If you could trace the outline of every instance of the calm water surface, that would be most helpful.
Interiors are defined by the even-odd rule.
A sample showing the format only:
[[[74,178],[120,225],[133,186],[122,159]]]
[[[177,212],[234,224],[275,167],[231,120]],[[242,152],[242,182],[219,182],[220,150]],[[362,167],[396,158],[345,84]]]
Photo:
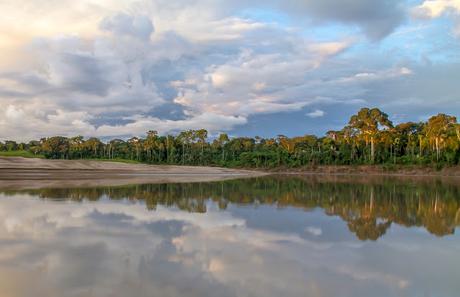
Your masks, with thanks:
[[[116,187],[16,190],[0,189],[0,296],[68,297],[189,296],[241,296],[286,297],[290,296],[373,297],[411,296],[460,297],[460,238],[458,234],[460,222],[460,180],[405,180],[386,178],[365,179],[359,178],[268,177],[212,183],[147,185]]]

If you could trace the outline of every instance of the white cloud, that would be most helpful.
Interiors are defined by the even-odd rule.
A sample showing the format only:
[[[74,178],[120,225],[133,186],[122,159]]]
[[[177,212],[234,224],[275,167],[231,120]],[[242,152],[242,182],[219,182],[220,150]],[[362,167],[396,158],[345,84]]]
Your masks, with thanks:
[[[6,108],[4,116],[5,119],[10,122],[16,122],[16,121],[21,119],[24,115],[24,112],[20,109],[17,108],[13,105],[8,105]]]
[[[223,64],[210,66],[198,77],[196,73],[182,81],[176,81],[175,85],[180,91],[175,102],[196,111],[215,112],[230,115],[242,115],[247,116],[255,114],[300,110],[307,105],[311,104],[314,100],[302,93],[301,86],[308,84],[303,75],[318,68],[324,60],[339,53],[349,46],[349,42],[321,43],[308,42],[301,39],[296,39],[291,41],[295,51],[268,53],[263,54],[252,51],[243,51],[234,59]]]
[[[0,89],[1,100],[11,109],[3,111],[10,117],[20,111],[22,119],[20,123],[4,120],[0,122],[0,138],[14,138],[24,140],[56,134],[67,135],[81,134],[87,136],[118,136],[141,135],[152,128],[164,133],[188,128],[204,128],[213,131],[231,130],[236,126],[246,124],[248,117],[259,114],[300,110],[315,100],[294,89],[307,83],[303,75],[320,67],[322,63],[347,49],[352,43],[348,41],[316,42],[280,26],[253,21],[232,16],[217,20],[213,14],[207,14],[202,20],[196,19],[185,26],[181,23],[193,15],[184,10],[173,10],[182,17],[165,23],[163,14],[158,16],[159,29],[154,33],[154,21],[147,16],[151,8],[144,2],[140,7],[132,6],[134,11],[143,11],[133,14],[115,12],[102,19],[93,33],[84,38],[78,35],[61,34],[38,38],[27,45],[26,50],[35,59],[26,70],[13,69],[0,75],[0,79],[6,82]],[[174,120],[152,115],[159,106],[172,103],[182,110],[183,118]],[[166,26],[170,26],[172,30],[166,30]]]
[[[441,15],[450,11],[452,12],[456,12],[460,11],[460,0],[426,0],[421,4],[414,8],[414,12],[419,16],[423,17],[434,18],[440,17]]]
[[[206,129],[212,131],[225,131],[229,130],[235,126],[245,124],[248,120],[244,117],[230,116],[226,116],[213,113],[203,113],[190,117],[185,120],[163,120],[153,117],[136,116],[132,118],[134,122],[123,125],[103,125],[88,133],[91,135],[100,136],[113,136],[136,135],[143,135],[147,131],[153,127],[160,133],[164,133],[192,129]]]
[[[320,43],[316,43],[310,44],[307,46],[308,50],[316,54],[320,57],[327,57],[336,55],[346,50],[352,43],[353,42],[349,40],[347,41],[326,42]]]
[[[0,139],[13,138],[24,140],[55,134],[71,135],[78,134],[101,136],[138,135],[152,128],[166,132],[189,127],[205,128],[216,131],[233,129],[248,122],[257,115],[284,112],[302,111],[313,105],[325,109],[324,105],[349,105],[387,103],[400,99],[396,93],[387,101],[389,90],[382,85],[419,78],[417,71],[424,72],[405,57],[386,53],[382,55],[375,45],[376,55],[360,55],[367,44],[356,32],[356,26],[374,41],[392,32],[404,18],[401,5],[396,1],[385,1],[351,0],[342,10],[328,9],[337,6],[337,1],[270,1],[181,0],[123,1],[119,0],[43,1],[18,0],[0,2],[0,9],[4,16],[0,20],[0,115]],[[427,1],[420,5],[430,18],[446,14],[453,15],[459,10],[456,1]],[[278,10],[293,22],[269,22],[246,13],[254,8]],[[347,28],[327,38],[318,35],[315,28],[332,24],[339,23]],[[411,97],[423,101],[424,94],[415,89]],[[434,96],[447,94],[438,87]],[[165,107],[172,107],[174,116]],[[450,95],[456,92],[450,87]]]
[[[426,18],[431,19],[438,18],[444,15],[450,16],[454,21],[454,33],[456,36],[460,36],[460,0],[425,0],[423,3],[415,7],[412,11],[413,16],[420,18]]]
[[[313,111],[306,114],[308,117],[312,118],[316,118],[323,117],[325,114],[325,112],[321,110],[317,109]]]
[[[361,72],[357,73],[351,76],[345,77],[338,79],[337,83],[359,83],[373,81],[382,81],[401,78],[405,76],[409,76],[413,74],[412,70],[406,67],[398,67],[382,70],[377,71]]]

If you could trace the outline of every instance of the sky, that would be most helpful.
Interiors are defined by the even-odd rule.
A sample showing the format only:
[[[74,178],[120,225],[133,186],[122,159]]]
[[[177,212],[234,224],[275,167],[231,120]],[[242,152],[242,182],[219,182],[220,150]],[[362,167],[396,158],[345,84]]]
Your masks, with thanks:
[[[10,139],[24,141],[55,135],[97,137],[105,139],[144,136],[147,130],[156,130],[163,134],[189,129],[208,129],[211,136],[224,131],[232,136],[321,135],[330,130],[342,128],[361,107],[377,107],[388,113],[393,122],[422,121],[439,112],[460,116],[460,0],[174,0],[14,0],[0,0],[0,140]]]

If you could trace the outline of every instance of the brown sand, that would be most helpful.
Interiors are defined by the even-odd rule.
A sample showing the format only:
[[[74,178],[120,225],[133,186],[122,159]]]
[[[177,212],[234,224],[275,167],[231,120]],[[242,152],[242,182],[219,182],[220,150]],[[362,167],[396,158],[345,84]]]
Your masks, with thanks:
[[[238,178],[245,178],[265,175],[266,173],[243,170],[239,170],[215,167],[183,166],[150,165],[144,164],[131,164],[116,162],[81,160],[54,160],[14,157],[0,157],[0,188],[26,188],[49,187],[89,186],[134,184],[147,183],[173,183],[217,181]]]
[[[113,186],[130,184],[208,182],[240,178],[256,177],[271,174],[307,176],[347,176],[362,176],[368,178],[372,176],[425,177],[453,177],[456,184],[460,175],[460,166],[448,167],[438,171],[432,168],[416,166],[403,166],[391,171],[386,170],[381,166],[322,166],[292,169],[275,168],[269,172],[222,168],[216,167],[184,166],[151,165],[143,164],[131,164],[116,162],[81,160],[54,160],[13,157],[0,157],[0,188],[23,189],[49,187],[74,187]]]

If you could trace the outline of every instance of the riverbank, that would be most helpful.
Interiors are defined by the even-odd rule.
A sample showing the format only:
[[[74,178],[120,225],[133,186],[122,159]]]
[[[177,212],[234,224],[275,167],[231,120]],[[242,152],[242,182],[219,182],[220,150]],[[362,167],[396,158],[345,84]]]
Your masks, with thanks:
[[[460,166],[442,168],[438,170],[434,167],[422,166],[372,166],[368,165],[354,166],[320,166],[296,168],[257,169],[257,170],[234,169],[215,167],[135,164],[128,163],[94,160],[54,160],[34,158],[10,157],[0,157],[0,187],[5,188],[69,187],[74,186],[113,186],[131,184],[154,183],[178,183],[219,181],[238,178],[246,178],[262,176],[272,174],[290,175],[343,176],[360,176],[368,178],[372,176],[439,177],[460,177]]]
[[[320,166],[316,166],[297,168],[277,168],[268,170],[268,172],[277,174],[310,175],[361,175],[365,176],[370,175],[374,175],[378,176],[382,175],[389,176],[435,176],[440,177],[444,176],[455,177],[460,177],[460,166],[454,166],[439,168],[429,166],[407,165],[394,165],[390,166],[380,165],[343,165],[339,166],[331,165],[322,165]]]
[[[171,166],[139,164],[133,164],[117,162],[88,160],[55,160],[15,157],[0,157],[0,187],[15,188],[55,187],[79,186],[118,185],[148,183],[175,183],[220,181],[229,179],[262,176],[268,174],[263,172],[238,169],[233,169],[214,167],[188,166]]]

